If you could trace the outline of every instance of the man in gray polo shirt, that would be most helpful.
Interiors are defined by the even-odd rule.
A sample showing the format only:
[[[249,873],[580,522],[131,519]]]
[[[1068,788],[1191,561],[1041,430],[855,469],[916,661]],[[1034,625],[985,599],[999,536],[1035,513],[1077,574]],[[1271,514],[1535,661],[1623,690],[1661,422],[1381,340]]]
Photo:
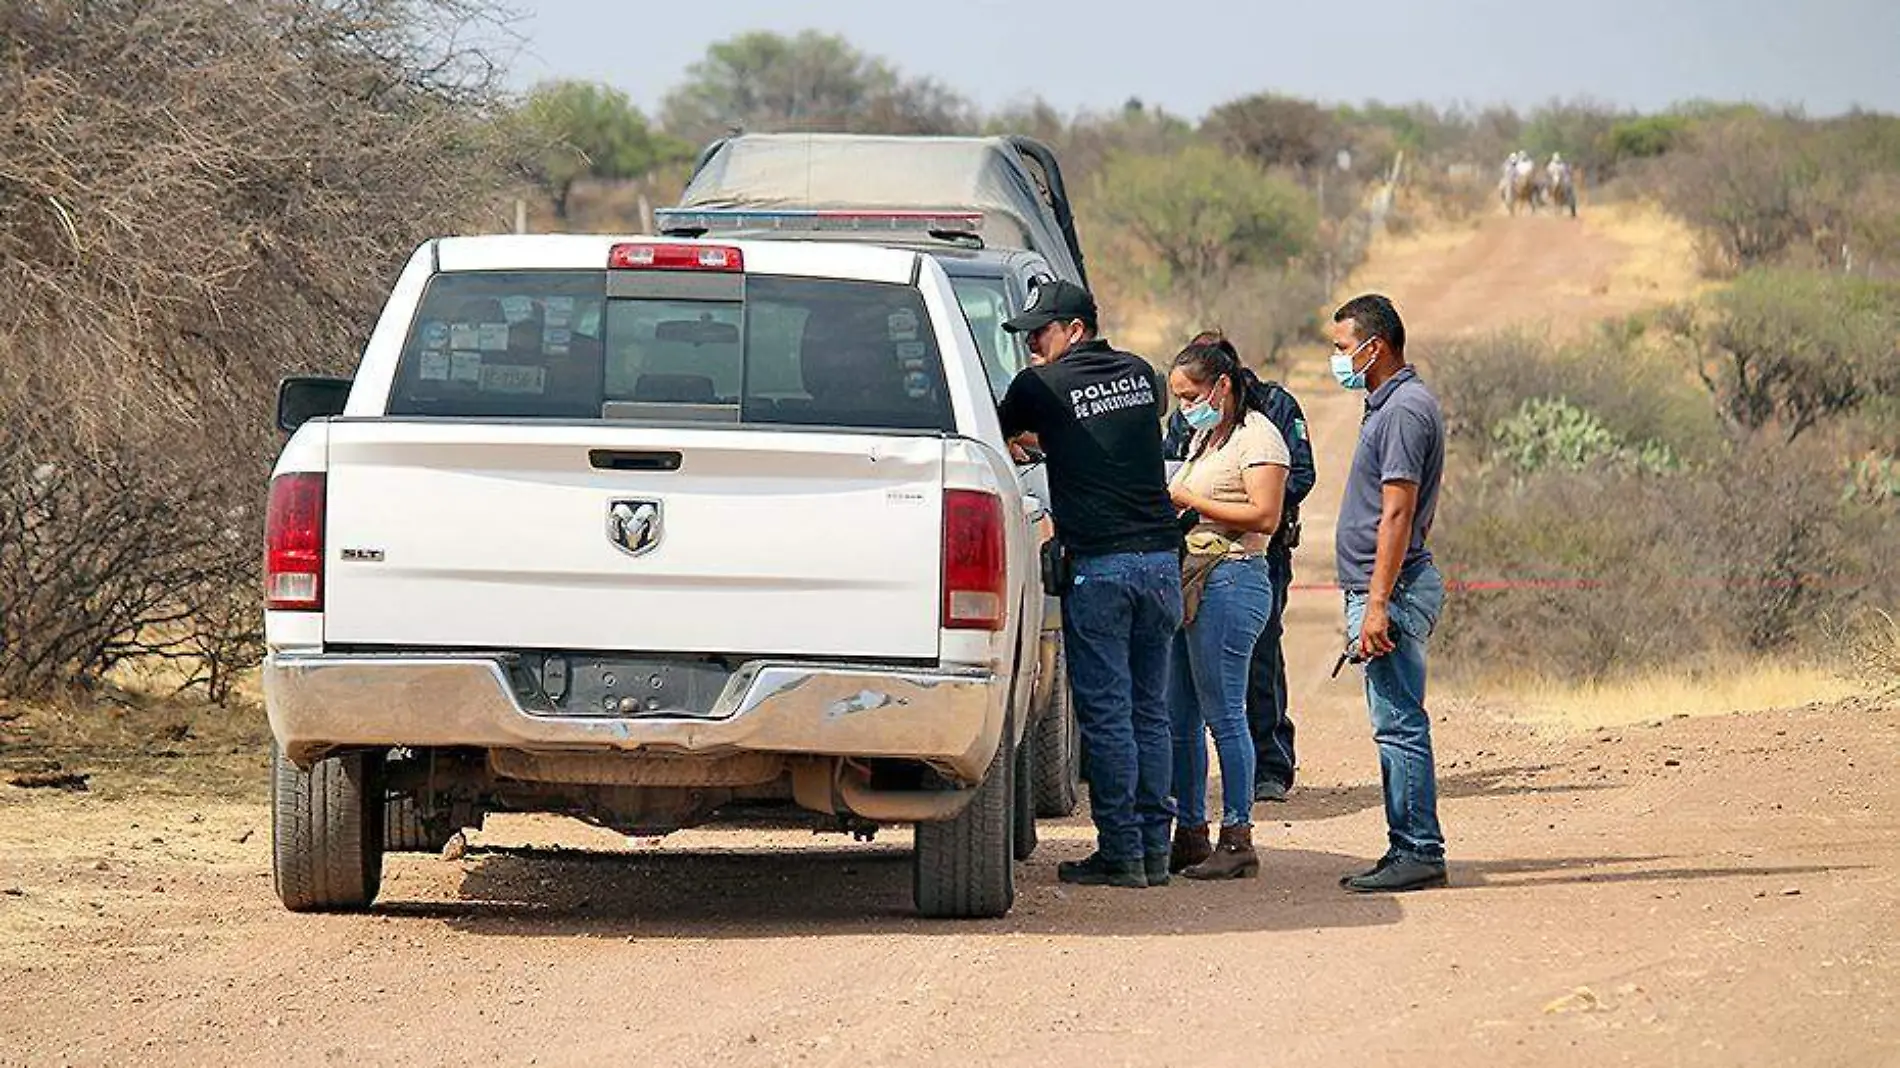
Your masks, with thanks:
[[[1425,697],[1428,641],[1443,606],[1444,584],[1425,544],[1433,523],[1444,460],[1444,428],[1438,400],[1405,360],[1405,330],[1398,312],[1384,295],[1365,295],[1345,303],[1334,314],[1332,371],[1343,388],[1368,391],[1363,423],[1345,487],[1336,532],[1337,577],[1344,594],[1349,650],[1365,662],[1366,694],[1380,759],[1389,844],[1383,858],[1370,870],[1342,878],[1341,886],[1356,892],[1391,892],[1445,885],[1444,839],[1437,818],[1435,769]]]

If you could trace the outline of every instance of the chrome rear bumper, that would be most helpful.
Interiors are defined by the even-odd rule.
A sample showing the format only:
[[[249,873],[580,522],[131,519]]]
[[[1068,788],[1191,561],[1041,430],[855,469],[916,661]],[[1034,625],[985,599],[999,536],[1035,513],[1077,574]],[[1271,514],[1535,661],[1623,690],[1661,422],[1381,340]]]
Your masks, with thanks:
[[[652,751],[668,755],[711,755],[748,751],[821,756],[911,759],[929,762],[958,781],[979,782],[999,743],[1005,720],[1006,681],[987,673],[929,672],[886,667],[821,665],[758,661],[739,669],[709,717],[557,716],[528,711],[515,698],[503,660],[496,656],[361,655],[276,652],[267,657],[263,674],[267,713],[273,733],[291,760],[305,764],[331,749],[358,746],[471,747],[549,752]]]

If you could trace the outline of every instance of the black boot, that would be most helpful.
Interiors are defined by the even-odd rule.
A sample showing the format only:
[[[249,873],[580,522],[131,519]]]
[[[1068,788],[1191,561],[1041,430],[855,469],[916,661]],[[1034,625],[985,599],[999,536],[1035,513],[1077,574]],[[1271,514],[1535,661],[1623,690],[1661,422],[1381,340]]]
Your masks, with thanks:
[[[1401,892],[1445,886],[1448,882],[1444,861],[1429,861],[1408,857],[1395,857],[1387,859],[1378,869],[1361,875],[1348,877],[1342,884],[1346,890],[1362,893],[1378,893]]]
[[[1118,861],[1109,860],[1097,851],[1081,861],[1065,861],[1057,864],[1058,881],[1081,885],[1104,885],[1125,888],[1145,888],[1148,884],[1142,859]]]
[[[1158,887],[1167,885],[1170,881],[1170,852],[1156,852],[1143,855],[1146,881],[1149,887]]]

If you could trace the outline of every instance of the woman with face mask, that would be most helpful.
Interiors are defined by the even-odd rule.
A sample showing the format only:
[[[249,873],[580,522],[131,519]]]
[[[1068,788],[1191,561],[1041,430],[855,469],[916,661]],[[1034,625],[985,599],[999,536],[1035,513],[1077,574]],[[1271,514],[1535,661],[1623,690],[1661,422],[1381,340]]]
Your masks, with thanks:
[[[1248,673],[1254,647],[1267,621],[1273,598],[1265,554],[1280,517],[1291,456],[1282,435],[1265,415],[1246,407],[1242,366],[1233,345],[1217,335],[1201,335],[1178,354],[1168,384],[1193,432],[1186,461],[1170,484],[1170,496],[1190,526],[1183,561],[1184,629],[1177,635],[1171,693],[1177,821],[1169,869],[1198,880],[1257,876],[1260,864],[1251,839],[1255,754],[1246,716]],[[1206,731],[1212,732],[1221,770],[1221,828],[1217,845],[1210,838],[1206,811]]]

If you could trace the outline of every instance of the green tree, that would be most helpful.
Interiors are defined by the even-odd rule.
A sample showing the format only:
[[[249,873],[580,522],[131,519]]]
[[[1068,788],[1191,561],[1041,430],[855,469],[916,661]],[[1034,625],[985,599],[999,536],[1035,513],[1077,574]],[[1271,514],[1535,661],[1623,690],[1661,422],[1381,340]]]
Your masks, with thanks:
[[[1212,110],[1202,128],[1217,137],[1232,150],[1268,167],[1285,166],[1304,170],[1320,164],[1330,164],[1334,153],[1341,147],[1342,133],[1334,114],[1306,100],[1264,92],[1231,101]]]
[[[1588,174],[1600,175],[1610,159],[1609,147],[1611,130],[1628,115],[1618,112],[1609,105],[1586,100],[1566,101],[1553,100],[1531,113],[1521,133],[1522,146],[1533,153],[1540,163],[1554,153],[1560,153]]]
[[[738,129],[755,131],[798,130],[900,133],[953,133],[971,126],[970,107],[962,97],[930,79],[905,79],[891,66],[856,49],[843,37],[808,30],[792,36],[763,31],[745,33],[710,46],[705,57],[688,67],[686,81],[666,96],[661,112],[666,129],[699,144]]]
[[[517,141],[528,148],[520,168],[551,197],[557,217],[566,222],[573,186],[582,178],[637,179],[664,165],[690,158],[692,148],[676,138],[651,130],[644,116],[623,93],[604,85],[581,81],[554,81],[534,88],[515,116]]]
[[[1312,247],[1317,223],[1310,196],[1289,181],[1265,173],[1257,164],[1208,145],[1196,144],[1169,155],[1124,155],[1110,160],[1093,183],[1093,201],[1105,221],[1121,229],[1150,263],[1145,272],[1151,291],[1164,299],[1179,299],[1195,319],[1204,321],[1241,270],[1279,268]]]
[[[1675,149],[1688,131],[1691,121],[1680,115],[1663,114],[1637,117],[1618,122],[1610,128],[1607,137],[1606,152],[1612,165],[1628,160],[1659,157]]]
[[[1789,444],[1824,421],[1858,411],[1863,405],[1900,392],[1900,284],[1796,270],[1757,270],[1741,275],[1731,287],[1715,295],[1701,311],[1679,308],[1665,318],[1667,327],[1690,344],[1700,376],[1731,425],[1751,432],[1774,426]]]

